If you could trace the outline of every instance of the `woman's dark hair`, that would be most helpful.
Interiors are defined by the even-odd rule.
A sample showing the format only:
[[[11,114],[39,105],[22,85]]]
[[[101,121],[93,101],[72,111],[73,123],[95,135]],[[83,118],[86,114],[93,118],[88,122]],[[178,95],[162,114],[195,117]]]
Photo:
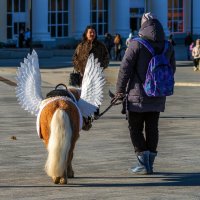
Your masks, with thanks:
[[[87,39],[87,37],[86,36],[89,29],[93,29],[95,31],[96,35],[94,40],[98,39],[97,38],[97,35],[95,27],[91,25],[88,25],[85,29],[85,30],[82,36],[82,41],[86,41]]]

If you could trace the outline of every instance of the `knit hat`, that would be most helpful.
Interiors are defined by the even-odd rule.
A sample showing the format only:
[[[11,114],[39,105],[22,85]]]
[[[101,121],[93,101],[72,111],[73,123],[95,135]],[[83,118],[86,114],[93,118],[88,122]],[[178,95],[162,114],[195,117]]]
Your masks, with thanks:
[[[144,13],[141,20],[141,25],[148,20],[152,19],[156,19],[157,18],[156,15],[152,14],[154,13],[149,12],[148,13]]]

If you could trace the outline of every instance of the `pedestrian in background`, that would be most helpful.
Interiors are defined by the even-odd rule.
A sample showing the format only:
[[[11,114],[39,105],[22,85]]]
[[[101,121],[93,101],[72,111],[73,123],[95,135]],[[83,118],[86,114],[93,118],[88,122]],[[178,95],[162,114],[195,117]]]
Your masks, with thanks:
[[[75,71],[80,72],[81,76],[82,77],[83,77],[87,61],[88,58],[91,53],[93,53],[95,59],[97,58],[100,63],[100,67],[101,67],[104,69],[108,67],[109,61],[109,54],[107,49],[105,45],[97,39],[96,31],[94,27],[90,25],[88,26],[87,26],[82,36],[82,40],[80,44],[78,44],[77,48],[76,48],[72,59]]]
[[[19,48],[23,48],[24,46],[24,29],[21,29],[19,35],[18,40],[18,44]]]
[[[112,55],[111,52],[114,45],[112,35],[109,33],[105,33],[104,43],[108,51],[110,58],[111,59],[112,59]]]
[[[200,70],[200,62],[199,64],[200,60],[200,39],[197,39],[196,41],[196,45],[195,46],[192,50],[193,61],[194,65],[194,71],[196,71]]]
[[[25,44],[28,49],[30,46],[31,39],[30,36],[30,30],[28,27],[25,32]]]
[[[115,56],[115,60],[118,61],[118,60],[121,61],[121,57],[122,43],[121,35],[120,34],[116,34],[114,40],[114,48]]]
[[[78,45],[73,56],[73,63],[75,71],[80,73],[81,77],[81,84],[79,85],[80,87],[82,83],[82,79],[84,75],[85,69],[89,55],[92,53],[93,54],[95,59],[97,58],[100,65],[103,69],[107,68],[109,63],[109,54],[107,49],[105,45],[101,42],[97,40],[97,37],[95,28],[93,26],[89,25],[90,26],[87,26],[82,36],[82,40],[80,44],[78,44]],[[84,118],[84,124],[82,129],[85,130],[89,130],[92,126],[92,121],[90,117],[87,118],[89,119]],[[99,109],[94,113],[94,117],[97,117],[99,114]]]
[[[190,32],[188,32],[186,37],[185,38],[184,42],[185,44],[187,56],[187,59],[190,60],[191,58],[190,47],[191,43],[192,45],[193,39]]]
[[[126,105],[128,112],[128,124],[130,135],[138,161],[138,165],[131,168],[131,172],[138,174],[152,174],[154,161],[157,154],[157,148],[159,136],[158,124],[159,120],[160,112],[164,112],[165,108],[166,96],[158,97],[149,97],[145,92],[143,87],[149,63],[152,58],[152,55],[145,46],[137,41],[133,40],[130,44],[125,54],[121,64],[116,85],[116,92],[115,96],[111,102],[116,102],[116,100],[122,100],[126,94],[127,103]],[[157,55],[162,53],[165,46],[165,36],[163,28],[161,24],[153,13],[144,13],[141,22],[141,27],[139,31],[139,36],[150,43]],[[175,65],[174,48],[169,42],[166,56],[170,63],[174,74],[175,72]]]

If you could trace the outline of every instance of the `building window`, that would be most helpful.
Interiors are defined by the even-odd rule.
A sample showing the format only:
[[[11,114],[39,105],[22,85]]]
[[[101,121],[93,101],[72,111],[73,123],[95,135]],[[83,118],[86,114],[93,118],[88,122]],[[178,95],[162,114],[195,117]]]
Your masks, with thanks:
[[[48,0],[48,30],[53,38],[58,38],[67,37],[68,35],[68,0]]]
[[[184,25],[183,18],[183,0],[168,0],[168,26],[169,30],[173,33],[183,32],[183,23]]]
[[[25,31],[25,24],[26,26],[25,20],[22,16],[25,11],[26,4],[26,0],[7,0],[7,39],[13,39],[15,35],[18,36],[20,31],[21,30]],[[15,19],[14,17],[15,15]]]
[[[13,0],[14,12],[25,12],[25,0]]]
[[[96,29],[98,35],[104,35],[107,31],[108,33],[108,1],[106,0],[91,0],[91,23]]]
[[[131,31],[135,34],[137,34],[137,33],[141,26],[141,19],[143,14],[145,10],[144,8],[130,8],[130,27]]]

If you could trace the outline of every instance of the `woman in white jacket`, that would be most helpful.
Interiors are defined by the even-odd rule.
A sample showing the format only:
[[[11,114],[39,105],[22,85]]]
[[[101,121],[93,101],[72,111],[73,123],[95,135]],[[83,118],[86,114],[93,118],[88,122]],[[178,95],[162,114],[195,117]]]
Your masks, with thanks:
[[[194,59],[193,61],[194,63],[194,71],[200,70],[199,62],[200,60],[200,39],[197,39],[196,42],[196,44],[192,51],[192,55]]]

